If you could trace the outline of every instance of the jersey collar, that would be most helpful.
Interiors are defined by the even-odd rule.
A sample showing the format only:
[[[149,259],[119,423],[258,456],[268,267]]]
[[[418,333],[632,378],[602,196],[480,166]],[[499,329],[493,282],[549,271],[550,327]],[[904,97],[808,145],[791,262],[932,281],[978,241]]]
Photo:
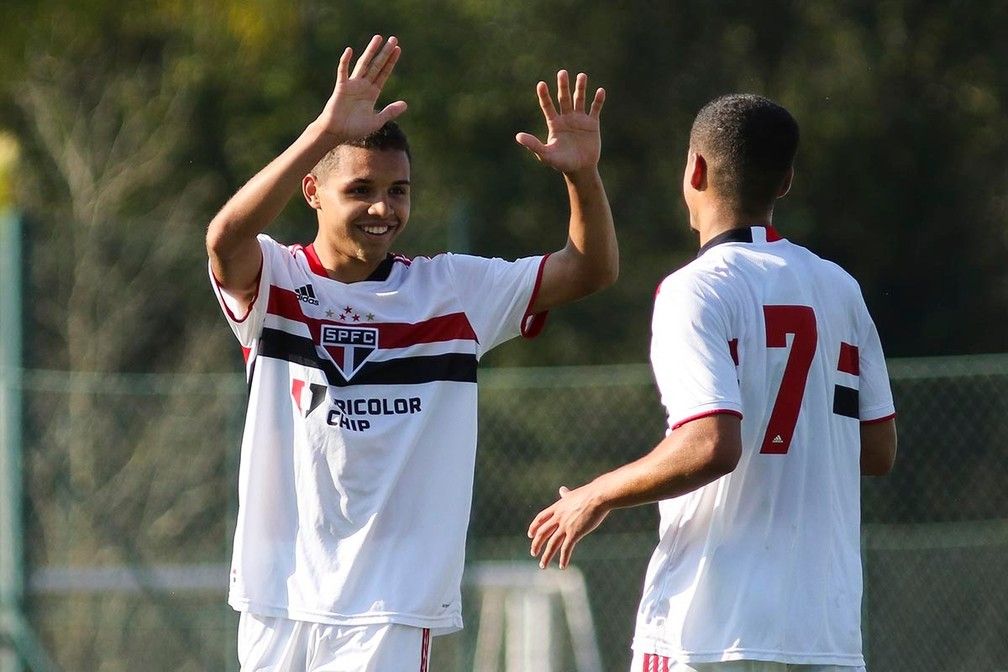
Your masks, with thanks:
[[[391,273],[393,266],[395,257],[391,254],[387,255],[374,270],[364,281],[383,281],[387,280]],[[303,248],[309,267],[313,273],[329,279],[329,275],[319,258],[313,244],[309,244]]]
[[[773,226],[758,226],[754,226],[731,229],[716,236],[710,240],[698,250],[697,258],[713,247],[723,243],[735,242],[756,243],[773,242],[783,239]]]

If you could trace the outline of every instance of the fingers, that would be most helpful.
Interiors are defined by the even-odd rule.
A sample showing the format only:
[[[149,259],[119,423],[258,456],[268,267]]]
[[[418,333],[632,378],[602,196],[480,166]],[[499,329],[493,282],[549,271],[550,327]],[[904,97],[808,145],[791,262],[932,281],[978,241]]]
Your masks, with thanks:
[[[565,496],[571,492],[570,489],[565,486],[561,486],[558,491],[561,498]]]
[[[531,539],[538,534],[539,529],[553,516],[552,507],[543,510],[534,518],[529,527],[527,534],[527,536]]]
[[[366,73],[371,63],[381,46],[383,39],[380,35],[374,35],[371,39],[364,51],[358,60],[351,74],[352,78],[360,78]]]
[[[350,47],[346,47],[339,61],[337,72],[337,83],[345,82],[349,77],[349,64],[352,58],[353,51]]]
[[[383,125],[389,121],[394,120],[407,110],[407,102],[400,100],[386,106],[378,115],[378,119],[381,125]]]
[[[579,73],[576,77],[573,98],[573,109],[576,111],[580,111],[585,109],[585,102],[587,82],[587,75],[584,73]]]
[[[536,92],[541,109],[548,123],[557,116],[557,112],[547,85],[545,82],[541,81],[536,85]]]
[[[558,530],[551,535],[542,551],[539,564],[540,568],[546,568],[567,536]]]
[[[374,35],[364,50],[350,74],[350,78],[365,78],[370,80],[380,88],[386,81],[401,53],[396,36],[390,36],[386,42],[381,35]]]
[[[539,139],[532,135],[527,133],[522,132],[515,135],[516,142],[535,154],[539,159],[546,150],[546,147]]]
[[[574,110],[571,95],[569,78],[567,70],[560,70],[557,74],[557,95],[559,106],[560,114],[566,114]]]
[[[605,90],[602,88],[598,88],[590,108],[589,115],[598,120],[605,98]]]
[[[395,43],[396,37],[390,37],[389,41],[386,46],[393,45],[375,80],[376,87],[382,88],[390,75],[401,54],[401,48]]]

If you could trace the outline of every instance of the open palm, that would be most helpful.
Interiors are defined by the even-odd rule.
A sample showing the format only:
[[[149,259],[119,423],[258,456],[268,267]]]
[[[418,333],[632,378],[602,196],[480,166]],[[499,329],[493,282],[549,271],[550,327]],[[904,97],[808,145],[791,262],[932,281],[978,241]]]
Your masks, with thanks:
[[[560,70],[557,75],[557,100],[559,111],[553,102],[546,82],[539,82],[536,87],[537,96],[546,121],[548,134],[545,143],[529,133],[516,134],[516,141],[534,153],[538,159],[548,166],[565,173],[573,173],[586,168],[594,168],[599,162],[601,146],[599,115],[605,98],[605,92],[601,87],[597,90],[589,108],[586,107],[587,74],[577,74],[573,96],[570,87],[569,76],[566,70]]]
[[[375,35],[350,72],[350,64],[353,53],[349,47],[344,50],[339,62],[336,85],[319,119],[324,129],[341,141],[367,136],[406,110],[406,103],[400,100],[388,105],[380,112],[375,110],[377,100],[400,55],[401,50],[395,37],[391,37],[384,44],[381,36]]]

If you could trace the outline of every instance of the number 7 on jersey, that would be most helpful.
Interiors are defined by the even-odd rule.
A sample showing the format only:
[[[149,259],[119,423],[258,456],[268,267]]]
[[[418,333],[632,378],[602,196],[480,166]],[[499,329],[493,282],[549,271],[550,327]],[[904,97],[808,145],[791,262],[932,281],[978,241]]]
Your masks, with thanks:
[[[763,307],[766,331],[767,348],[787,348],[787,334],[792,334],[793,338],[781,382],[762,443],[760,452],[766,454],[786,454],[791,444],[806,385],[808,374],[815,352],[818,338],[815,314],[811,307],[792,305],[767,305]]]

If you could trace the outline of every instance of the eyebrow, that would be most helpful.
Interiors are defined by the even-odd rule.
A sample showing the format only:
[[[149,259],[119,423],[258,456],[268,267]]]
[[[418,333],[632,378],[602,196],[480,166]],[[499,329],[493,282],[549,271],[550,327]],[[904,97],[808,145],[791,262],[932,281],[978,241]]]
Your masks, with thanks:
[[[349,187],[356,184],[366,184],[368,185],[373,184],[374,180],[366,178],[355,178],[346,183]],[[408,186],[411,184],[409,180],[397,180],[392,183],[392,185],[404,185]]]

